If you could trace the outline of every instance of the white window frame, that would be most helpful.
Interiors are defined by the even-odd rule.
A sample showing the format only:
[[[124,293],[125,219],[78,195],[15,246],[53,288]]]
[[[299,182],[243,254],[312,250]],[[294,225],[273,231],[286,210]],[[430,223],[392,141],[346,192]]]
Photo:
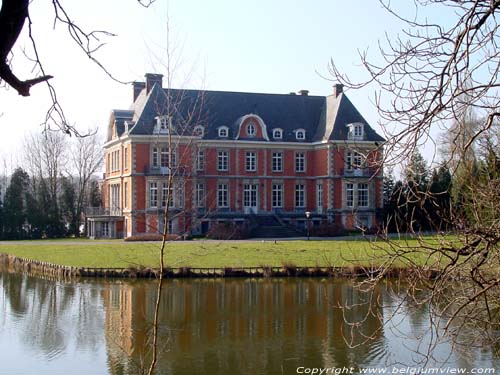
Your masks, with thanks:
[[[272,208],[282,208],[283,206],[283,184],[281,183],[276,183],[272,184],[272,197],[271,201],[272,205]]]
[[[363,155],[360,153],[356,151],[348,151],[346,154],[346,169],[347,171],[351,171],[357,169],[362,169],[363,167]]]
[[[158,183],[155,181],[150,181],[149,184],[149,207],[152,208],[157,208],[158,206]]]
[[[228,171],[229,169],[229,152],[226,150],[219,150],[217,156],[217,170],[220,171]]]
[[[318,209],[322,209],[323,207],[323,183],[321,182],[319,183],[317,183],[317,207]]]
[[[305,208],[306,204],[305,199],[306,198],[305,191],[305,184],[299,183],[295,185],[295,207],[298,208]]]
[[[369,207],[369,184],[367,183],[358,183],[357,186],[357,203],[358,207],[366,208]]]
[[[205,184],[203,183],[198,183],[196,184],[195,193],[195,197],[196,207],[200,208],[205,207]]]
[[[303,129],[297,129],[295,132],[296,139],[299,140],[305,140],[306,136],[306,131]]]
[[[173,190],[172,186],[168,187],[168,182],[164,182],[162,183],[161,196],[161,207],[164,208],[167,206],[167,198],[169,198],[168,205],[169,208],[173,208],[175,206],[174,201],[174,197]],[[168,195],[170,192],[170,196]]]
[[[345,192],[346,190],[346,206],[351,208],[354,207],[354,184],[352,183],[346,183]]]
[[[302,151],[300,151],[295,153],[295,172],[303,173],[306,172],[306,153]]]
[[[196,161],[196,169],[197,171],[201,171],[205,170],[205,151],[203,150],[197,150]]]
[[[217,207],[220,208],[228,208],[229,206],[229,185],[226,183],[219,183],[217,187]]]
[[[348,139],[353,140],[363,140],[364,138],[364,124],[362,123],[354,123],[347,125],[349,130],[348,135]]]
[[[253,172],[257,171],[257,153],[254,151],[247,151],[245,154],[245,170],[248,172]]]
[[[229,131],[228,127],[224,126],[222,126],[218,128],[218,137],[225,138],[229,137],[228,136]]]
[[[272,163],[271,167],[272,172],[283,172],[283,152],[272,152],[271,164]]]
[[[194,136],[203,137],[204,135],[204,127],[202,125],[198,125],[194,127],[193,134]]]
[[[246,128],[246,132],[249,137],[255,137],[257,133],[257,128],[254,122],[251,122],[247,124]]]
[[[283,137],[283,132],[281,128],[275,128],[277,129],[273,129],[273,138],[276,139],[282,139]]]

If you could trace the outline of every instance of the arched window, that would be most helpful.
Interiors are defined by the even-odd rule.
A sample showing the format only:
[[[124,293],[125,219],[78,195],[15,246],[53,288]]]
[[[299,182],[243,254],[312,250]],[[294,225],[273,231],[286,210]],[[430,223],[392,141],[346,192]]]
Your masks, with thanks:
[[[218,136],[224,138],[228,137],[228,127],[224,126],[222,126],[218,128]]]
[[[282,139],[283,132],[282,129],[278,128],[274,129],[273,130],[273,138],[276,139]]]
[[[305,140],[305,130],[303,129],[299,129],[297,130],[296,131],[296,139],[299,140]]]
[[[256,134],[256,127],[254,123],[252,122],[250,122],[247,126],[246,131],[247,129],[247,135],[251,137],[254,137]]]
[[[202,137],[204,134],[204,127],[202,125],[198,125],[196,126],[195,127],[193,133],[194,136],[198,136]]]

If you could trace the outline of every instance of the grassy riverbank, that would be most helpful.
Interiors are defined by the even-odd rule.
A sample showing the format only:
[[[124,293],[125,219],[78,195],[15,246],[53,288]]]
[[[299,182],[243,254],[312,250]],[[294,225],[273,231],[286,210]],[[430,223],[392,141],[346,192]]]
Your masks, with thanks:
[[[317,266],[325,267],[329,266],[344,267],[360,265],[369,266],[381,264],[389,259],[396,250],[384,242],[371,243],[365,240],[336,241],[300,241],[293,241],[203,241],[170,242],[166,245],[165,256],[165,265],[171,267],[241,267],[280,266],[287,264],[312,267]],[[119,241],[60,240],[47,242],[49,241],[17,241],[0,243],[0,252],[17,256],[66,266],[99,268],[154,267],[158,267],[158,253],[160,244],[156,242],[144,243],[134,243]],[[426,263],[427,253],[416,249],[413,253],[407,254],[407,258],[421,264]],[[397,241],[396,244],[418,248],[417,241]],[[400,267],[406,265],[400,262],[392,265]]]

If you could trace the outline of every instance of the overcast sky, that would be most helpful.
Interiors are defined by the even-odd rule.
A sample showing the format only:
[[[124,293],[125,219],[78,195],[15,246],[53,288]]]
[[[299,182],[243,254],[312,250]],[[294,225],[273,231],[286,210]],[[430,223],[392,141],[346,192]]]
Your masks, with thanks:
[[[358,50],[368,50],[373,56],[377,56],[377,41],[385,38],[384,33],[395,36],[402,24],[384,11],[376,0],[353,2],[342,0],[301,1],[297,0],[216,1],[192,0],[169,1],[159,0],[147,10],[133,0],[88,0],[83,1],[61,1],[71,18],[84,30],[106,30],[118,36],[103,39],[106,44],[96,56],[113,75],[124,82],[142,80],[146,72],[164,73],[167,20],[170,27],[170,46],[174,48],[174,58],[177,68],[174,73],[174,87],[231,91],[281,93],[309,89],[311,95],[330,95],[333,86],[326,67],[332,57],[345,74],[360,79],[367,76],[359,62]],[[37,48],[46,73],[54,76],[52,82],[68,119],[81,130],[97,126],[103,135],[112,109],[130,107],[132,95],[132,86],[114,82],[84,55],[73,42],[62,24],[53,25],[54,11],[49,0],[34,0],[29,6]],[[16,162],[21,156],[23,138],[28,131],[39,131],[50,102],[47,86],[40,83],[32,88],[30,98],[21,97],[12,89],[0,88],[0,157]],[[31,43],[24,32],[14,49],[13,70],[22,79],[34,77],[33,64],[26,56],[33,56]],[[348,92],[348,95],[363,115],[376,130],[380,131],[376,109],[373,104],[374,88]],[[403,0],[394,2],[400,6],[412,6],[410,1]],[[403,9],[411,14],[414,8]]]

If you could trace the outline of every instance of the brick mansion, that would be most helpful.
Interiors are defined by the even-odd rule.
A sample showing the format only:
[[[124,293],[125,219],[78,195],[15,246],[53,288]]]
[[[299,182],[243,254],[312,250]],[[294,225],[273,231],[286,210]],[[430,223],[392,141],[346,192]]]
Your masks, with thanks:
[[[334,224],[349,230],[377,227],[382,204],[382,147],[384,139],[374,131],[344,93],[342,85],[334,85],[332,96],[312,96],[305,90],[288,94],[272,94],[195,90],[164,89],[162,74],[146,74],[144,82],[133,82],[133,101],[129,110],[112,110],[108,126],[105,148],[105,174],[103,184],[103,207],[88,216],[89,237],[126,237],[163,231],[165,211],[168,207],[168,232],[176,234],[204,234],[216,223],[228,221],[264,230],[267,225],[277,229],[287,227],[303,233],[305,227]]]

